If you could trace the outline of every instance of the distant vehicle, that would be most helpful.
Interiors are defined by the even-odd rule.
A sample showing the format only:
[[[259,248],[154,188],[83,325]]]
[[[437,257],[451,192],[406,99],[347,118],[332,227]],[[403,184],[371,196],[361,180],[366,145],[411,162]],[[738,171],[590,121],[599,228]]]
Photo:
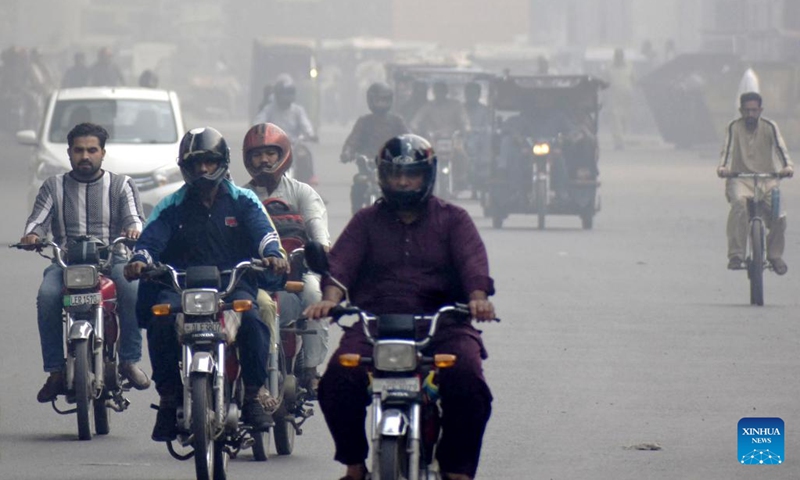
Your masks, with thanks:
[[[39,188],[48,177],[71,170],[67,150],[67,135],[75,125],[85,122],[97,123],[109,131],[103,168],[109,171],[130,176],[137,184],[145,216],[149,215],[160,199],[178,189],[184,182],[176,160],[180,140],[184,131],[179,101],[175,92],[157,89],[93,87],[57,90],[50,96],[38,135],[34,130],[19,131],[16,136],[19,143],[36,147],[30,165],[29,205],[32,206]]]

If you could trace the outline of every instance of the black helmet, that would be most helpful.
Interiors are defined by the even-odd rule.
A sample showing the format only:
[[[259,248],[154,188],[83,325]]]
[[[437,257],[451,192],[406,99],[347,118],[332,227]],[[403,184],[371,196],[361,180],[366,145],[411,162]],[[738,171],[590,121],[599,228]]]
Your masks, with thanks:
[[[374,82],[368,89],[366,93],[368,106],[371,112],[377,114],[382,114],[388,112],[391,108],[393,100],[393,92],[390,86],[383,82]]]
[[[376,159],[379,183],[384,198],[388,205],[396,209],[412,209],[421,205],[432,195],[437,169],[437,159],[429,142],[420,136],[412,134],[404,134],[392,138],[385,143]],[[399,173],[412,173],[421,172],[424,176],[424,182],[420,190],[410,191],[395,191],[390,188],[387,181],[388,175]]]
[[[185,182],[187,185],[203,189],[210,189],[222,182],[226,176],[229,168],[230,158],[229,149],[225,140],[219,131],[210,127],[194,128],[186,133],[180,142],[178,163]],[[212,173],[200,176],[195,175],[193,168],[193,162],[200,159],[210,159],[219,163],[219,168]]]

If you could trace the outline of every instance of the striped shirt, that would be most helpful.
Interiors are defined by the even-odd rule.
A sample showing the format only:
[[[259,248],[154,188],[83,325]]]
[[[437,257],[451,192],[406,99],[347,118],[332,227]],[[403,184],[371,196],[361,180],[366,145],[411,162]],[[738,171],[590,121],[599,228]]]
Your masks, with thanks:
[[[24,235],[35,234],[42,238],[51,233],[55,242],[64,247],[73,237],[89,235],[108,243],[128,229],[142,230],[143,222],[142,209],[137,188],[130,177],[105,171],[101,177],[91,182],[82,182],[75,179],[68,173],[54,176],[47,179],[41,187],[35,201],[33,210],[26,223]]]

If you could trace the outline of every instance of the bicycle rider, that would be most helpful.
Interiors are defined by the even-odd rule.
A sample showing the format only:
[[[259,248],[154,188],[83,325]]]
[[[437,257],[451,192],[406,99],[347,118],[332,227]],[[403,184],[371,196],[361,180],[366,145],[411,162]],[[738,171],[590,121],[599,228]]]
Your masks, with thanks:
[[[747,92],[740,95],[740,109],[741,117],[729,123],[717,173],[720,178],[725,178],[738,173],[774,173],[781,177],[793,177],[793,164],[789,156],[785,143],[775,122],[761,116],[762,110],[762,98],[757,92]],[[726,196],[731,207],[727,223],[729,269],[735,270],[745,268],[743,262],[747,240],[749,215],[747,209],[747,199],[754,197],[754,183],[752,178],[726,178]],[[758,212],[764,219],[768,229],[767,242],[767,258],[773,269],[779,275],[784,275],[789,269],[782,257],[785,244],[786,216],[784,212],[779,212],[777,218],[772,217],[772,191],[779,187],[780,178],[768,178],[758,184],[766,204],[767,212]]]

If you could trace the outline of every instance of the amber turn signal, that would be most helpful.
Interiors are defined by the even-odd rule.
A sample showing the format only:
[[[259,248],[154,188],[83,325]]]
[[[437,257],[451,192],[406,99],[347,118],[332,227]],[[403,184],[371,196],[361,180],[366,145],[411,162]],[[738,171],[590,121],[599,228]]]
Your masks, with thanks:
[[[358,354],[343,354],[339,356],[339,362],[341,366],[348,367],[356,367],[360,365],[361,356]]]
[[[234,300],[232,303],[232,310],[236,312],[243,312],[248,311],[252,309],[252,300]]]
[[[151,310],[154,316],[168,316],[171,312],[171,308],[169,304],[157,304],[152,306]]]
[[[456,355],[450,354],[436,354],[434,357],[434,363],[437,368],[448,368],[454,366],[457,358]]]

